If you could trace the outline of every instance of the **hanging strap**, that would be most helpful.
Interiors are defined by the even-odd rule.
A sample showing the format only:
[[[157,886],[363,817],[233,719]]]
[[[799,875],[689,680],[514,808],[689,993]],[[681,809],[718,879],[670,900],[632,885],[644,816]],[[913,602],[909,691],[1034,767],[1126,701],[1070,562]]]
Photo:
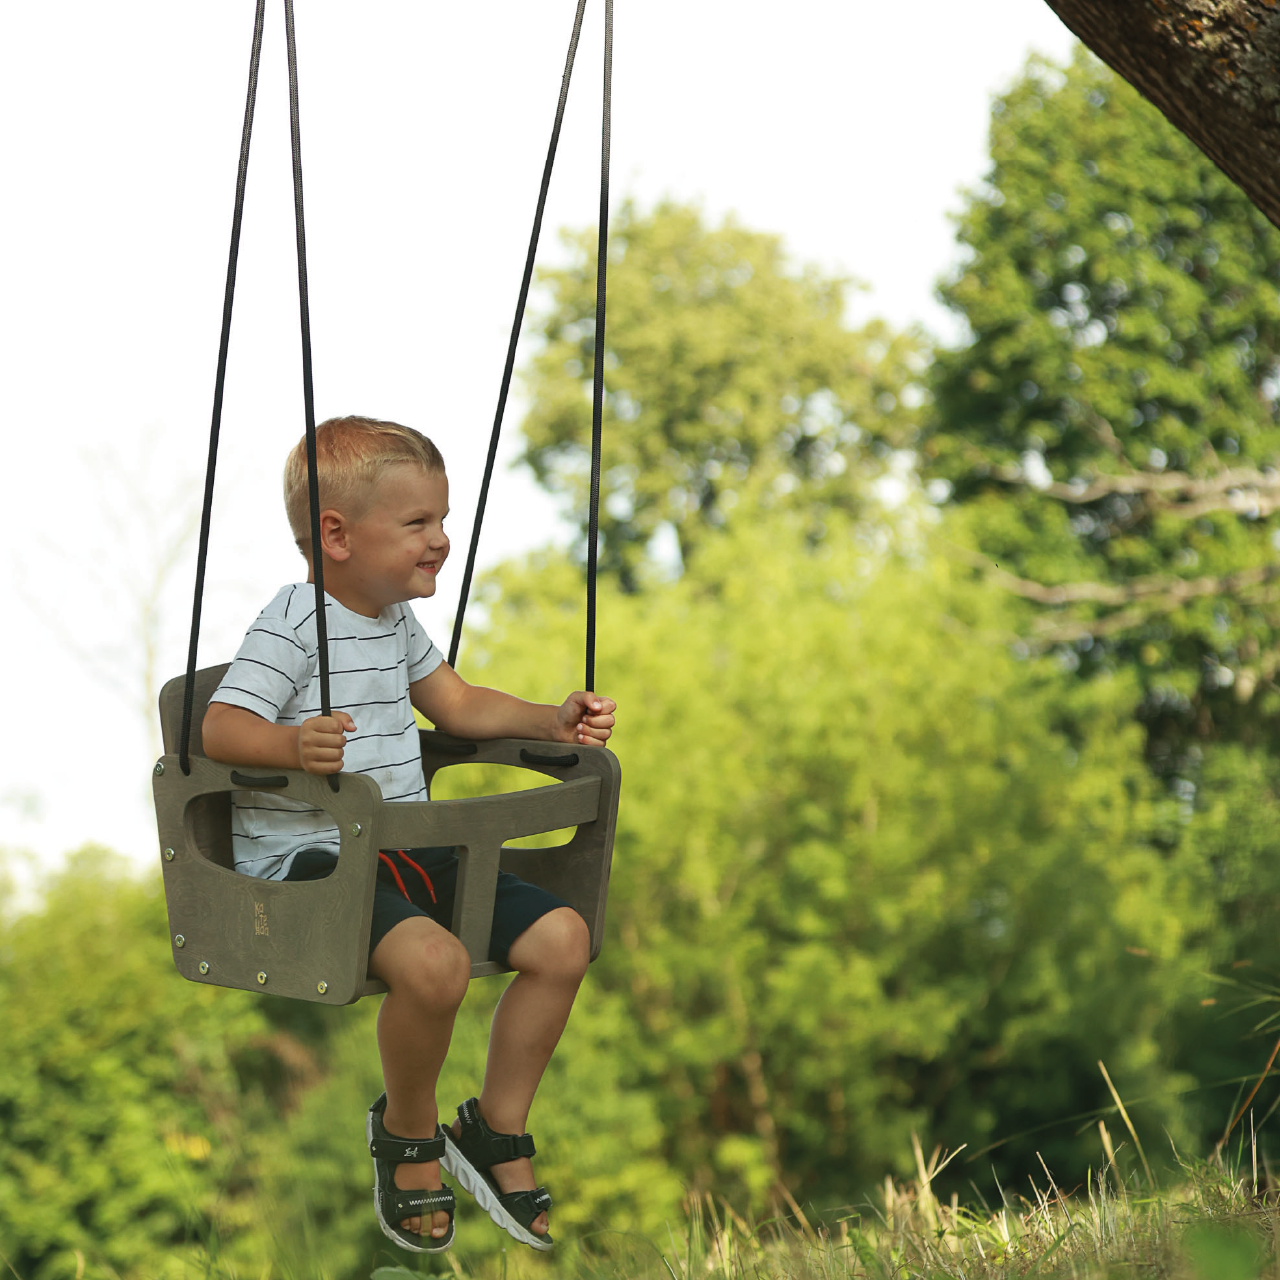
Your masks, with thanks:
[[[292,0],[284,0],[289,84],[290,114],[300,316],[309,506],[315,602],[315,618],[322,717],[331,714],[328,662],[327,622],[323,581],[323,556],[319,517],[318,473],[305,239],[296,49]],[[335,792],[339,789],[338,775],[330,774],[327,778],[330,789]]]
[[[189,746],[194,697],[194,683],[214,481],[249,152],[255,104],[266,0],[257,0],[248,89],[237,180],[205,487],[197,562],[197,570],[184,697],[179,763],[185,775],[190,773]],[[296,52],[292,0],[284,0],[290,103],[291,135],[296,229],[310,519],[316,599],[315,611],[322,715],[330,715],[327,630],[323,586],[323,555],[320,543],[318,479],[304,223]],[[337,775],[328,775],[330,789],[339,790]]]
[[[449,665],[455,668],[465,612],[472,580],[481,527],[497,451],[536,255],[550,181],[566,106],[570,83],[587,0],[578,0],[549,146],[544,166],[531,235],[507,351],[498,400],[472,532],[448,658]]]
[[[187,669],[184,690],[183,714],[179,750],[180,767],[184,775],[190,774],[189,746],[194,696],[194,684],[218,445],[243,210],[245,187],[256,96],[266,0],[257,0],[251,54],[247,95],[237,176],[229,256],[225,287],[222,321],[199,540]]]
[[[594,350],[592,441],[588,542],[586,644],[584,689],[591,692],[595,687],[596,592],[605,342],[611,119],[611,83],[613,28],[613,0],[605,0],[605,19],[601,170],[597,270],[597,293]]]
[[[608,223],[613,22],[613,0],[605,0],[604,81],[599,229],[598,236],[597,293],[593,387],[592,447],[587,570],[586,690],[594,689],[597,553],[603,394],[605,307]],[[578,1],[560,93],[506,359],[449,652],[449,665],[455,667],[485,509],[532,275],[548,189],[567,100],[568,91],[585,8],[585,0]]]

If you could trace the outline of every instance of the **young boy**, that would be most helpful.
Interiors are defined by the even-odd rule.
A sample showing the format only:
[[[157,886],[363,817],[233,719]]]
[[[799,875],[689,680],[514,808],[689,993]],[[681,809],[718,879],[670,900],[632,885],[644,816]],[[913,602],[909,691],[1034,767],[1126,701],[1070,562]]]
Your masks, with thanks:
[[[532,704],[495,690],[468,685],[445,663],[404,602],[433,595],[450,543],[442,525],[448,511],[448,484],[441,455],[425,436],[396,424],[348,416],[317,427],[320,521],[333,712],[321,717],[313,586],[284,587],[250,628],[202,723],[206,754],[222,762],[333,774],[345,768],[372,776],[386,800],[427,800],[412,707],[445,732],[468,738],[514,737],[602,745],[615,725],[613,700],[587,692],[572,692],[560,707]],[[469,954],[449,931],[457,859],[450,849],[383,851],[373,917],[368,972],[388,986],[377,1020],[385,1093],[369,1111],[368,1135],[375,1162],[377,1215],[384,1232],[405,1249],[438,1253],[453,1240],[453,1194],[440,1186],[440,1157],[509,1233],[541,1250],[549,1248],[546,1191],[535,1187],[525,1126],[534,1093],[565,1024],[588,961],[589,935],[583,918],[558,898],[503,872],[497,889],[490,957],[517,970],[494,1014],[482,1093],[462,1105],[451,1133],[438,1126],[436,1084],[470,974]],[[238,872],[274,879],[314,879],[330,874],[336,863],[340,837],[328,814],[273,794],[233,793],[233,849]],[[285,494],[289,520],[314,582],[304,442],[298,442],[285,465]]]

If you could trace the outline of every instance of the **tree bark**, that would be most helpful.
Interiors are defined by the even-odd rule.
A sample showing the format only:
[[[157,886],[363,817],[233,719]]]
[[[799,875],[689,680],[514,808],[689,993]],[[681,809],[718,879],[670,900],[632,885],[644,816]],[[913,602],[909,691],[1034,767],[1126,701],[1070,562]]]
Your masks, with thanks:
[[[1045,0],[1061,19],[1089,48],[1148,99],[1224,171],[1274,224],[1280,227],[1280,0]]]

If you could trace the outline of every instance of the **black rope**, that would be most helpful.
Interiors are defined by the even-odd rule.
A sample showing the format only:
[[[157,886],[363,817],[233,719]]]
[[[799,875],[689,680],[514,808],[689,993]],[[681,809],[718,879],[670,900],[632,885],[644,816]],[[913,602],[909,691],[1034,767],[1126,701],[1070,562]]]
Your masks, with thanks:
[[[327,624],[323,583],[323,561],[319,517],[318,473],[305,241],[297,69],[293,0],[284,0],[289,83],[291,138],[295,212],[300,317],[309,504],[315,601],[315,616],[321,703],[321,715],[327,717],[331,714],[329,681]],[[331,790],[338,791],[337,776],[330,773],[328,780]]]
[[[613,40],[613,0],[605,0],[605,31],[601,169],[597,272],[597,296],[594,344],[592,442],[589,525],[588,536],[585,690],[592,691],[595,685],[596,595],[604,374],[610,159],[612,46]]]
[[[266,0],[257,0],[250,62],[248,86],[239,159],[216,377],[205,485],[200,531],[187,669],[184,690],[183,714],[179,750],[180,767],[185,776],[190,773],[189,746],[194,697],[194,686],[217,454],[243,210],[246,178],[255,105]]]
[[[497,451],[536,255],[553,166],[565,111],[570,82],[584,15],[586,0],[578,0],[550,142],[544,166],[533,226],[508,347],[497,406],[469,548],[449,652],[449,665],[455,668],[465,612],[472,580],[482,522]]]

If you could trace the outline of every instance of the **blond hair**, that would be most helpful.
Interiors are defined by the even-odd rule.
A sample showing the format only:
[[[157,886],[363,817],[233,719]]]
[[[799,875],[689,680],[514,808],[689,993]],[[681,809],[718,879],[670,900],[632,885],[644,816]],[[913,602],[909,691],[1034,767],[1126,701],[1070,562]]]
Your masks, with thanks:
[[[360,520],[368,511],[375,483],[383,472],[393,465],[413,464],[430,473],[444,473],[444,460],[435,445],[419,432],[396,423],[355,416],[328,419],[316,428],[316,444],[320,510],[335,509],[351,520]],[[287,516],[296,541],[305,556],[311,553],[311,540],[306,443],[305,437],[289,452],[284,471],[284,493]]]

